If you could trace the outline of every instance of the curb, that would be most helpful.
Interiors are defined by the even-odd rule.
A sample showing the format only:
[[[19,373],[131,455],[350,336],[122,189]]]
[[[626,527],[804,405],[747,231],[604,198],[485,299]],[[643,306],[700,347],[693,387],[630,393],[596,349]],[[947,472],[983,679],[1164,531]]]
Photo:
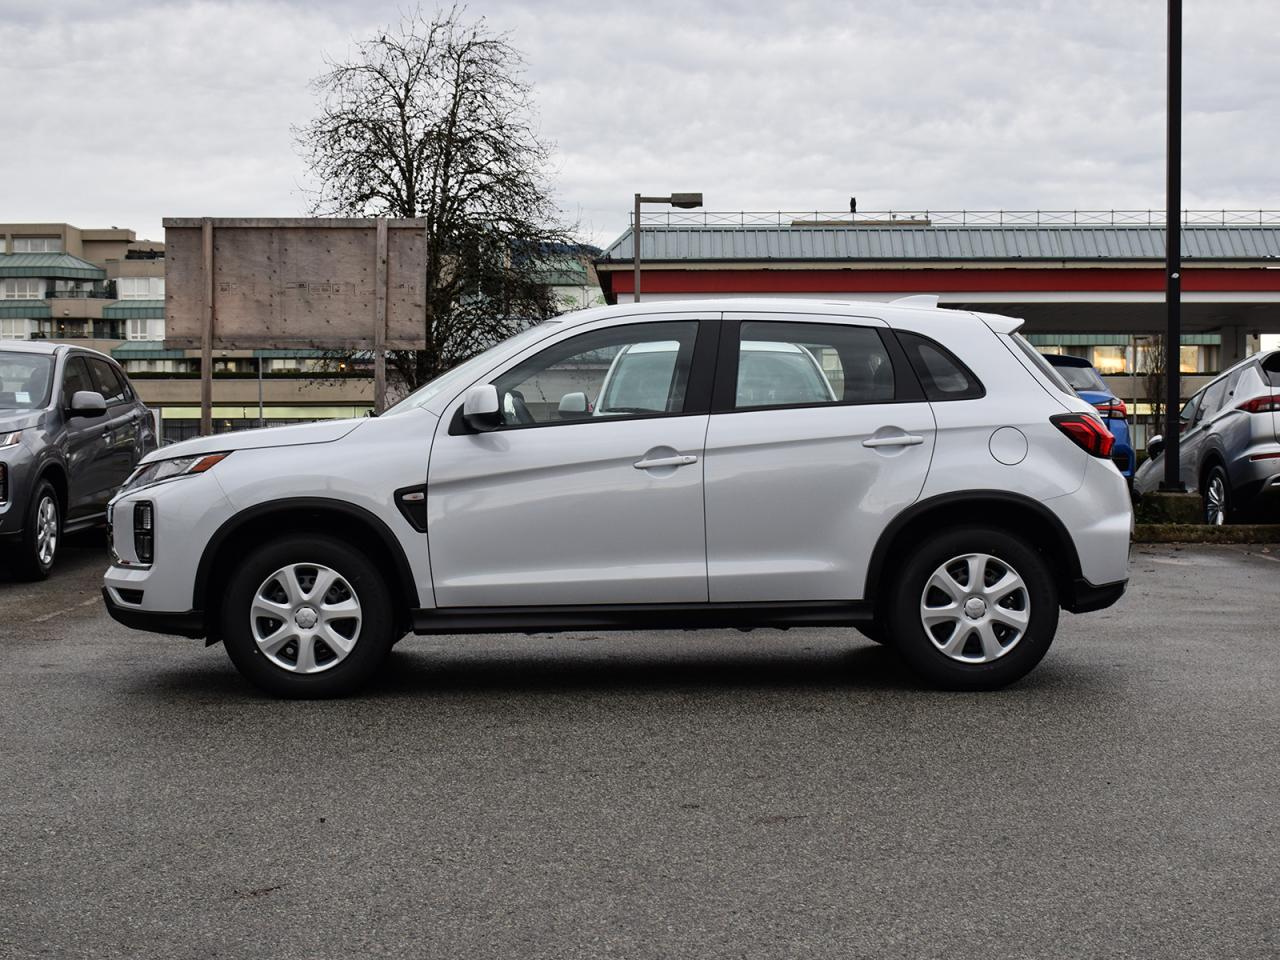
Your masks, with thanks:
[[[1136,524],[1132,538],[1132,543],[1195,543],[1218,544],[1280,544],[1280,524],[1238,524],[1215,526],[1200,524],[1172,523]]]

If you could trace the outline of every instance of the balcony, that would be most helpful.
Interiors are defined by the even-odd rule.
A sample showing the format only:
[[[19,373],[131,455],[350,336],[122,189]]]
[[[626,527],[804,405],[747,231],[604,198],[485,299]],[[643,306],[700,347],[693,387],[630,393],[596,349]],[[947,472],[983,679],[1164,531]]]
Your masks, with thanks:
[[[51,290],[46,292],[46,300],[54,300],[73,299],[77,300],[90,299],[115,299],[113,291],[109,288],[91,289]]]

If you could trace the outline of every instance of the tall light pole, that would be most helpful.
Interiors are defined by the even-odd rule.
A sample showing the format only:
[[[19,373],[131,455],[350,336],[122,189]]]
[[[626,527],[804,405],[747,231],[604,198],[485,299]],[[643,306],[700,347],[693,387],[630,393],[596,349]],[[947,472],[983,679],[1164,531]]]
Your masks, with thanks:
[[[641,293],[641,222],[641,204],[646,203],[665,203],[678,208],[689,209],[702,207],[703,195],[699,193],[676,193],[663,197],[646,197],[639,193],[634,194],[633,235],[633,302],[639,302]]]
[[[1167,29],[1166,262],[1166,290],[1167,328],[1165,336],[1166,418],[1164,437],[1164,478],[1160,489],[1174,491],[1185,491],[1180,474],[1180,351],[1181,329],[1180,306],[1180,208],[1181,114],[1182,0],[1168,0]]]

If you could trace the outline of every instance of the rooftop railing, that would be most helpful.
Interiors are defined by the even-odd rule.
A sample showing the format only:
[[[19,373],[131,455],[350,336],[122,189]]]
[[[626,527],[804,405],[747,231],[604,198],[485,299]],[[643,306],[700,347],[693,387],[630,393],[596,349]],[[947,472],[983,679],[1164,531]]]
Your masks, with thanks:
[[[685,210],[669,208],[641,212],[641,226],[757,226],[764,227],[799,226],[1164,226],[1165,212],[1160,209],[1133,210],[898,210],[876,211],[731,211]],[[1257,226],[1280,225],[1280,210],[1186,210],[1180,211],[1183,226]]]

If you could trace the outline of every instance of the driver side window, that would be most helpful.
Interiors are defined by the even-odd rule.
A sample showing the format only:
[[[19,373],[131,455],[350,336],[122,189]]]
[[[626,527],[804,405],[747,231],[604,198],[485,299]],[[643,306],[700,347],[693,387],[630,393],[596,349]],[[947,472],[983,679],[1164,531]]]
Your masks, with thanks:
[[[624,325],[582,334],[549,347],[498,377],[493,383],[497,389],[503,427],[539,425],[632,416],[680,415],[684,409],[698,325],[695,320]]]

